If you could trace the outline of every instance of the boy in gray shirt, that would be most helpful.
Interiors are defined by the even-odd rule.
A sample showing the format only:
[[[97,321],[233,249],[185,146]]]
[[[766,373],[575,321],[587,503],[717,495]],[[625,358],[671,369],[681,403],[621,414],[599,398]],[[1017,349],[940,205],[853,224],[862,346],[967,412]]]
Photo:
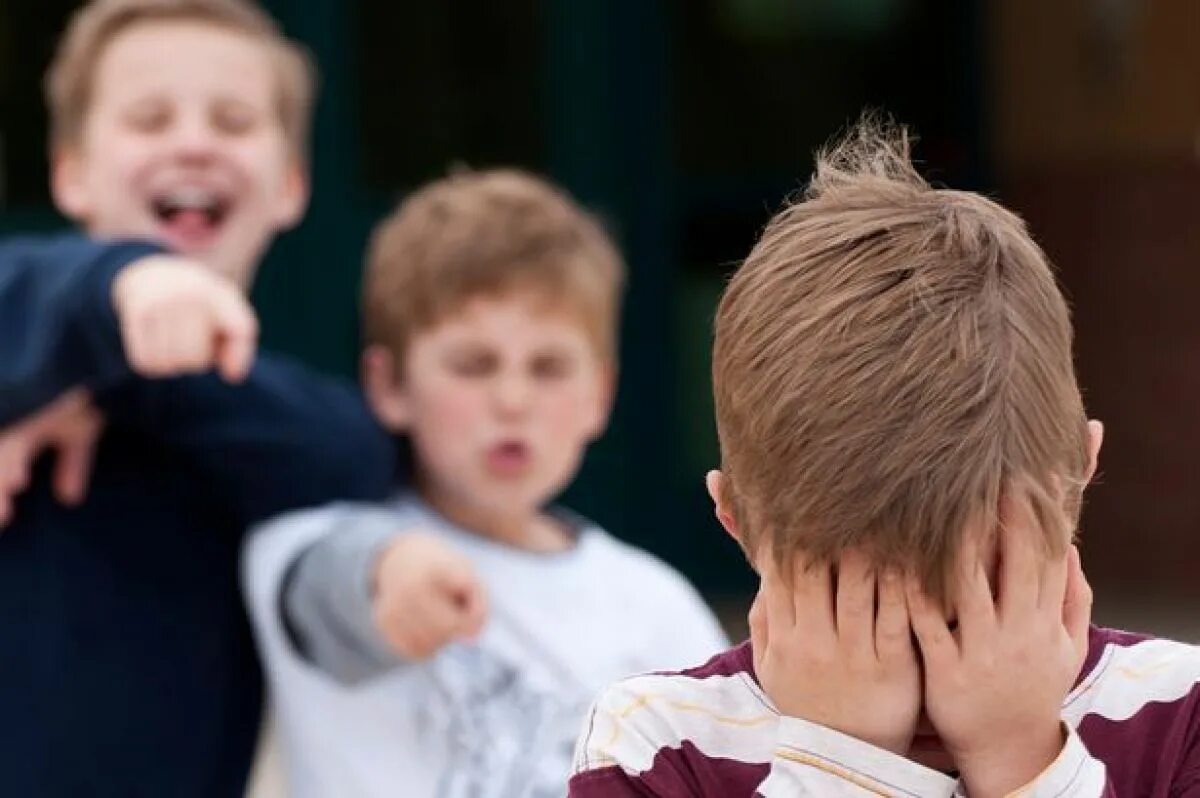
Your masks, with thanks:
[[[592,693],[614,678],[681,665],[720,650],[725,637],[695,591],[671,568],[568,512],[546,506],[574,476],[586,445],[603,431],[614,383],[616,322],[623,265],[599,226],[567,196],[527,174],[501,171],[452,176],[419,191],[379,228],[373,244],[366,289],[365,389],[382,424],[411,438],[415,487],[382,507],[340,505],[278,519],[254,537],[243,562],[248,599],[275,698],[280,733],[294,794],[414,795],[563,795],[573,742]]]

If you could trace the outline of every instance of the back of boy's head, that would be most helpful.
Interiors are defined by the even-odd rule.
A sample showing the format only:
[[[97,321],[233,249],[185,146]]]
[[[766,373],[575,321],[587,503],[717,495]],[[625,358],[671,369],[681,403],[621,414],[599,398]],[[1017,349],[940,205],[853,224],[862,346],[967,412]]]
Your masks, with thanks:
[[[723,491],[748,552],[767,542],[781,567],[801,552],[811,562],[831,562],[844,548],[863,547],[880,563],[915,568],[934,596],[953,591],[952,569],[965,529],[994,530],[1002,491],[1027,491],[1045,534],[1046,553],[1062,553],[1073,534],[1087,462],[1086,420],[1073,369],[1070,317],[1047,260],[1017,216],[978,194],[931,188],[911,165],[907,133],[888,124],[866,119],[817,160],[814,176],[803,198],[775,215],[721,299],[716,321],[713,374],[724,482]]]
[[[584,326],[601,359],[615,359],[617,324],[624,269],[620,256],[598,222],[566,194],[537,177],[514,169],[454,173],[415,192],[376,228],[369,251],[364,290],[364,320],[367,343],[384,345],[402,368],[411,338],[460,310],[470,300],[528,292],[551,310],[572,313]]]
[[[78,10],[71,19],[46,74],[44,88],[50,116],[51,144],[55,149],[79,144],[92,99],[94,74],[107,46],[121,33],[137,25],[159,22],[198,22],[248,36],[261,42],[269,54],[276,74],[278,115],[293,151],[301,156],[306,154],[315,79],[315,70],[305,50],[285,37],[272,18],[250,0],[93,0]]]

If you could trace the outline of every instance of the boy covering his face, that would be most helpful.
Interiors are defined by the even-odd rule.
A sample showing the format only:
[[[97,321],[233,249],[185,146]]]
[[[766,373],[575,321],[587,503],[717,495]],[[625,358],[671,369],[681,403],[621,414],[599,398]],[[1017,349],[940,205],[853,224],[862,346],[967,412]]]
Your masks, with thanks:
[[[723,469],[708,476],[719,519],[742,545],[762,580],[750,618],[752,640],[686,672],[632,678],[607,690],[594,706],[578,743],[571,796],[1037,796],[1200,796],[1200,652],[1190,646],[1089,626],[1091,597],[1073,542],[1083,488],[1094,472],[1102,428],[1086,419],[1073,370],[1069,314],[1046,259],[1015,214],[976,194],[932,188],[915,173],[904,133],[864,121],[836,148],[820,157],[806,196],[777,214],[729,285],[718,309],[712,369]]]

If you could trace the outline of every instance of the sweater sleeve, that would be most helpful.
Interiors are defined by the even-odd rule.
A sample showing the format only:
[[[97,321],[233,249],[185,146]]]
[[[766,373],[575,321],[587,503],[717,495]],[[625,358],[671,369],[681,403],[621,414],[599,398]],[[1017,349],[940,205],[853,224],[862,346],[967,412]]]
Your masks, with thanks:
[[[609,688],[598,700],[587,717],[576,750],[569,794],[577,798],[606,795],[674,796],[717,796],[731,793],[777,798],[842,797],[951,798],[956,792],[955,780],[915,762],[827,728],[800,719],[781,716],[763,701],[735,701],[714,681],[730,677],[671,677],[651,674],[627,679]],[[708,698],[689,686],[704,682]]]
[[[111,284],[116,273],[131,262],[160,250],[150,243],[127,241],[100,242],[73,235],[45,238],[18,238],[0,242],[0,427],[17,419],[76,386],[100,387],[128,373],[118,325],[111,299]]]
[[[381,550],[400,533],[396,519],[388,513],[358,513],[301,552],[289,568],[280,589],[280,616],[296,651],[312,664],[343,684],[361,683],[402,663],[374,626],[371,582],[374,564]]]
[[[782,717],[780,723],[769,775],[759,786],[756,794],[768,798],[786,798],[790,796],[873,796],[952,797],[957,787],[953,779],[898,755],[836,731],[798,718]]]
[[[391,493],[397,473],[394,441],[377,423],[357,389],[344,381],[320,375],[287,360],[261,354],[244,383],[230,386],[213,373],[160,380],[128,379],[110,391],[97,394],[96,401],[113,425],[128,426],[171,452],[191,469],[199,483],[233,516],[240,531],[282,513],[338,501],[378,501]]]

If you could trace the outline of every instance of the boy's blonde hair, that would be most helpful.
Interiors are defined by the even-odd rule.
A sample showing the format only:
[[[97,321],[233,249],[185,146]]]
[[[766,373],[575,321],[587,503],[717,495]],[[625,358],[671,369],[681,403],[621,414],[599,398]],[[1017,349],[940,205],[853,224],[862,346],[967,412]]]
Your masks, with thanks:
[[[315,70],[306,50],[284,36],[272,18],[257,6],[245,0],[93,0],[74,12],[46,74],[44,89],[50,117],[51,149],[78,145],[91,103],[95,70],[104,52],[114,38],[133,26],[149,22],[200,22],[249,36],[261,42],[270,54],[277,81],[277,111],[289,143],[296,154],[302,157],[306,154],[315,79]]]
[[[602,358],[615,359],[619,302],[624,270],[620,257],[599,223],[566,194],[530,174],[506,169],[453,174],[416,191],[376,228],[369,251],[364,291],[364,318],[367,343],[386,345],[402,368],[412,336],[446,318],[476,296],[501,296],[515,290],[531,290],[554,307],[576,312]]]
[[[801,551],[811,562],[827,562],[849,547],[864,547],[880,562],[916,568],[932,594],[945,598],[953,588],[952,566],[966,529],[995,530],[1001,492],[1027,492],[1042,525],[1047,552],[1062,553],[1077,524],[1082,483],[1088,466],[1086,418],[1073,370],[1071,320],[1047,260],[1016,215],[974,193],[932,188],[912,168],[908,136],[902,129],[867,118],[838,145],[820,155],[807,193],[774,217],[724,293],[716,318],[713,376],[725,491],[749,551],[767,541],[781,566]]]

